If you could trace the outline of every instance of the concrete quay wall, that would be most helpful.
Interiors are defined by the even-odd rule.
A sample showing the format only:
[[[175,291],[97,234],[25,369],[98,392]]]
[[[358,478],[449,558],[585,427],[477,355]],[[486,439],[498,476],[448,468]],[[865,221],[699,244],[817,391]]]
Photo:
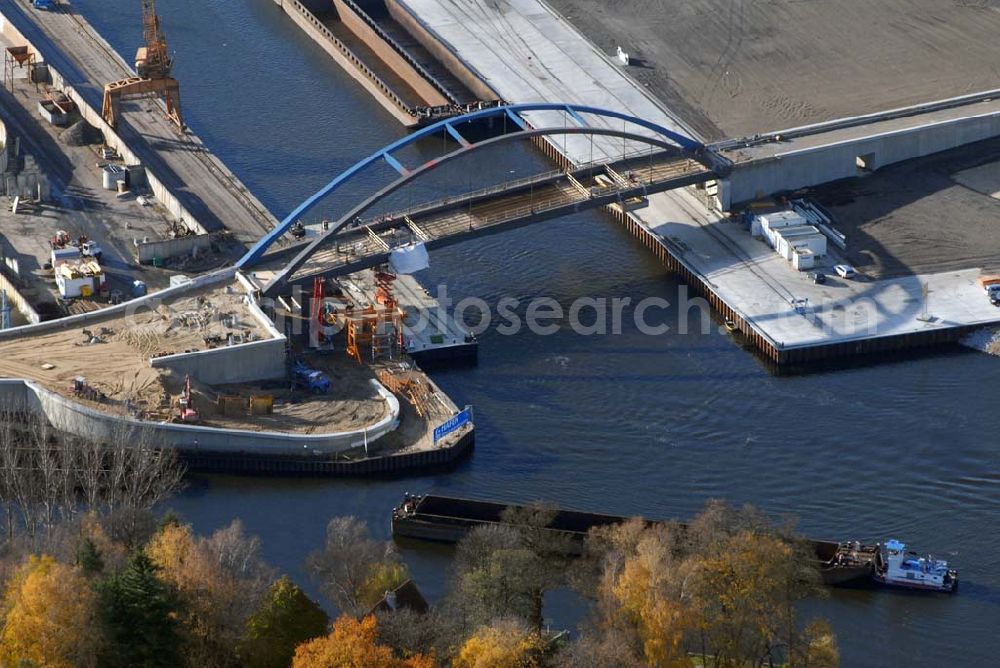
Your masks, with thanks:
[[[156,368],[167,369],[177,376],[189,375],[200,382],[211,385],[250,382],[284,377],[286,373],[285,354],[285,341],[283,337],[279,339],[271,339],[230,346],[224,346],[213,349],[155,357],[150,360],[151,367]]]
[[[29,301],[19,290],[12,280],[11,280],[0,270],[0,289],[6,292],[10,304],[31,324],[37,324],[42,321],[40,315],[34,308]]]
[[[405,5],[395,0],[386,0],[386,5],[390,16],[427,50],[435,58],[439,61],[464,85],[480,100],[492,100],[501,98],[469,64],[464,61],[451,49],[446,41],[442,39]]]
[[[294,456],[334,455],[350,450],[364,447],[366,442],[371,443],[397,428],[399,419],[399,404],[396,397],[375,381],[376,389],[387,405],[386,417],[364,429],[322,434],[309,434],[266,432],[218,428],[197,425],[144,422],[128,416],[110,414],[83,405],[30,381],[17,379],[0,379],[0,403],[14,411],[22,410],[43,417],[57,430],[90,440],[105,441],[138,434],[148,435],[155,446],[217,455]]]
[[[202,233],[189,235],[172,239],[168,239],[144,241],[136,241],[135,246],[137,259],[142,264],[154,263],[159,260],[185,255],[190,255],[209,250],[212,244],[212,235]]]
[[[188,283],[168,288],[109,307],[89,312],[0,331],[0,341],[84,326],[103,321],[109,318],[134,313],[144,308],[153,309],[165,300],[202,287],[232,280],[236,272],[235,268],[227,268],[216,272],[199,276]],[[259,309],[254,311],[255,305],[251,305],[251,312],[264,318],[271,331],[277,332]]]
[[[858,158],[863,156],[868,172],[888,165],[933,154],[1000,135],[1000,112],[991,112],[925,124],[867,136],[836,141],[817,146],[782,152],[743,163],[737,162],[730,176],[719,183],[719,198],[721,209],[729,211],[732,206],[769,196],[773,193],[792,190],[859,176]]]

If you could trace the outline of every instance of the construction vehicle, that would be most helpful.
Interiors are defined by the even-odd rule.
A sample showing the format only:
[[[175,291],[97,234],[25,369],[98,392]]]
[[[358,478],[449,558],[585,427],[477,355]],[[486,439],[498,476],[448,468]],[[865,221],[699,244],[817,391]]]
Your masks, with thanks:
[[[296,386],[306,389],[315,394],[325,394],[329,392],[331,384],[327,376],[321,371],[310,368],[301,362],[297,362],[292,370],[293,374],[293,381]]]
[[[51,245],[53,249],[58,248],[63,248],[71,243],[71,238],[65,230],[58,230],[51,240]]]
[[[98,261],[102,258],[103,251],[100,245],[96,241],[90,240],[85,236],[81,236],[79,239],[78,245],[83,256],[87,257],[91,257]]]
[[[162,96],[166,106],[167,117],[183,130],[184,127],[180,104],[179,82],[171,76],[173,60],[169,55],[166,41],[155,7],[155,0],[141,0],[143,15],[143,31],[145,44],[136,51],[135,68],[138,76],[125,78],[105,85],[102,114],[103,118],[114,129],[120,116],[119,107],[122,99],[153,96]]]
[[[193,398],[190,375],[186,375],[183,392],[179,401],[180,409],[179,417],[182,422],[191,423],[197,422],[201,419],[193,404]]]

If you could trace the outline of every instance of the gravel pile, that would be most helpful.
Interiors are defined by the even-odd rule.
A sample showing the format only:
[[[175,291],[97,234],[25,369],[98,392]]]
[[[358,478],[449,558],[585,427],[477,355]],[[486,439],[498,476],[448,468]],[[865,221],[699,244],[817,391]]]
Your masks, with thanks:
[[[81,119],[62,132],[60,137],[67,145],[76,146],[80,146],[98,144],[102,143],[104,139],[101,132],[86,121]]]

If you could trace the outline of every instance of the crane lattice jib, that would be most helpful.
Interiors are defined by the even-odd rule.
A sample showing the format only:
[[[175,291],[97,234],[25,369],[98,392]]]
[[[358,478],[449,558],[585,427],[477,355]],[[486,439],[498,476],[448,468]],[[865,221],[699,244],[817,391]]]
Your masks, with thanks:
[[[168,53],[166,39],[160,25],[160,20],[155,7],[155,0],[142,0],[144,36],[146,48],[146,67],[150,78],[155,79],[169,77],[171,65]]]

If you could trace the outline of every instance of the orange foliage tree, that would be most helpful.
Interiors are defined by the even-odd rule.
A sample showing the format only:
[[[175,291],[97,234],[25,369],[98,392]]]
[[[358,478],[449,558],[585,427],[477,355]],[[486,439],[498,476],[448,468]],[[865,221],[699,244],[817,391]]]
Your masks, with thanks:
[[[51,556],[31,557],[16,572],[7,586],[3,600],[4,623],[0,641],[0,663],[5,666],[32,665],[62,668],[96,665],[97,644],[94,635],[94,594],[86,578],[75,569],[56,561]]]
[[[512,620],[501,620],[492,625],[480,628],[465,641],[453,663],[454,668],[540,668],[544,645],[540,636],[522,623]]]
[[[308,641],[297,647],[291,668],[434,668],[436,664],[430,656],[418,655],[404,659],[395,658],[390,648],[377,643],[377,624],[374,616],[367,616],[360,621],[348,615],[343,615],[335,621],[330,635]]]

